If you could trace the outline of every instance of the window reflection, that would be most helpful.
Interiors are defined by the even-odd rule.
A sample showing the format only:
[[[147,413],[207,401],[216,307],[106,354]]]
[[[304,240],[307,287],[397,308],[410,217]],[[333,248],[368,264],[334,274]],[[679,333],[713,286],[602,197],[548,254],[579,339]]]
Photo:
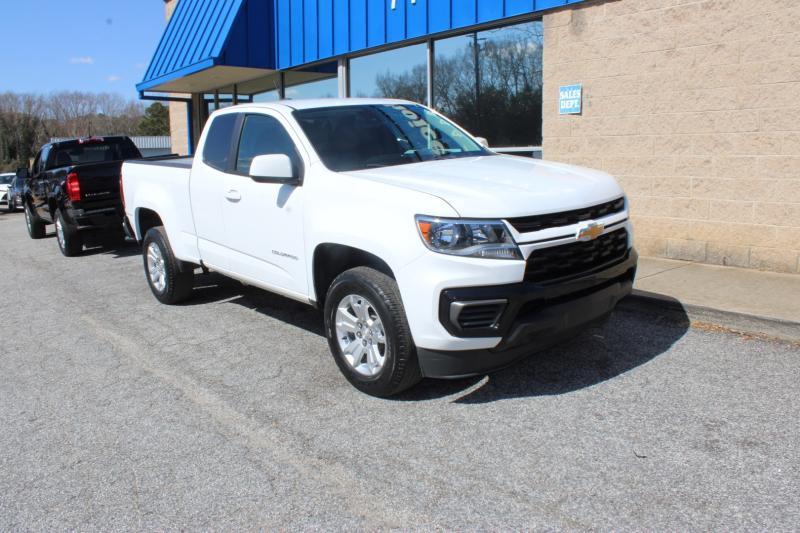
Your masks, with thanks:
[[[264,92],[253,95],[253,102],[271,102],[280,100],[280,93],[276,90],[270,90],[265,92]]]
[[[284,78],[285,82],[285,95],[287,99],[333,98],[338,96],[337,62],[330,62],[324,64],[310,67],[298,70],[287,71]]]
[[[541,144],[542,107],[542,61],[543,33],[541,21],[527,23],[440,40],[435,43],[434,103],[436,108],[472,133],[487,138],[491,146],[533,146]]]
[[[417,102],[426,102],[427,94],[427,48],[425,44],[419,44],[361,57],[350,59],[350,95],[356,97],[379,97],[405,99]]]

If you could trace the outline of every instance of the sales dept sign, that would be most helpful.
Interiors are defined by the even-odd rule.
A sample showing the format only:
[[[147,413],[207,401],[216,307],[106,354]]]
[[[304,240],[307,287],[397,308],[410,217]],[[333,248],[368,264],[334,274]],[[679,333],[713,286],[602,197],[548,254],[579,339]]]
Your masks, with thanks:
[[[582,110],[582,85],[576,84],[577,85],[561,86],[560,88],[559,101],[559,113],[562,115],[581,114]]]

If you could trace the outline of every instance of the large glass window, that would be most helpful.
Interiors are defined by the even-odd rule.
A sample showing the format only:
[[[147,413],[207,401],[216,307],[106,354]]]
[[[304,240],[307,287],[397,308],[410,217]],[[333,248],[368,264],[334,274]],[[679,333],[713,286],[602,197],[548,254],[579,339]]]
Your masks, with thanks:
[[[356,97],[380,97],[405,99],[417,102],[426,102],[427,96],[427,48],[425,44],[420,44],[351,59],[349,64],[350,80],[350,95]]]
[[[442,159],[488,155],[487,151],[454,125],[419,105],[357,105],[340,107],[314,108],[294,112],[296,118],[325,165],[333,171],[349,171],[400,165]]]
[[[542,142],[542,65],[543,33],[541,20],[435,41],[434,106],[473,134],[487,138],[491,146],[538,146]]]
[[[261,103],[266,102],[271,102],[280,100],[280,95],[278,90],[270,90],[258,94],[254,94],[252,98],[253,102]]]
[[[299,70],[287,71],[284,76],[285,84],[285,95],[287,99],[333,98],[338,97],[338,81],[337,76],[338,66],[335,61]]]

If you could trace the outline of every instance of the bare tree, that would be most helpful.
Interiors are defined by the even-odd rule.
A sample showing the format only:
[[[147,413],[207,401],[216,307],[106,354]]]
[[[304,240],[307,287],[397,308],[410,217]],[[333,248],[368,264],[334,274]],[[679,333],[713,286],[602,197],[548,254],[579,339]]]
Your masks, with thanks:
[[[542,67],[542,46],[543,38],[541,24],[532,23],[474,35],[461,50],[446,56],[436,58],[434,84],[434,106],[473,133],[487,137],[493,145],[528,145],[541,143]],[[378,96],[397,97],[424,102],[426,78],[424,64],[402,73],[388,72],[377,77]]]
[[[28,94],[0,93],[0,169],[11,169],[25,164],[33,157],[40,146],[52,137],[83,137],[93,135],[109,135],[114,134],[135,135],[144,116],[144,106],[139,102],[128,100],[119,95],[104,93],[60,92],[45,96]]]

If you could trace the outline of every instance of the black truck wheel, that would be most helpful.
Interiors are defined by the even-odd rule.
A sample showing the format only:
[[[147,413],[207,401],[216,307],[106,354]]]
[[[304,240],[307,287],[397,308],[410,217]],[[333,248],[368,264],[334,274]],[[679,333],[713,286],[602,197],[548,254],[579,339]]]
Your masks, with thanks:
[[[26,224],[29,235],[32,239],[40,239],[45,237],[46,230],[45,229],[45,223],[31,212],[30,206],[26,204],[24,209],[25,213]]]
[[[83,238],[77,228],[69,224],[65,219],[61,210],[58,210],[56,216],[55,225],[56,231],[56,235],[59,248],[62,254],[67,257],[73,257],[80,254],[83,250]]]
[[[391,396],[413,386],[421,380],[421,373],[413,341],[396,281],[387,275],[367,267],[359,267],[344,272],[335,279],[328,291],[325,307],[325,329],[331,351],[340,370],[352,385],[364,393],[379,397]]]
[[[186,300],[191,296],[194,282],[194,269],[192,265],[181,262],[174,257],[170,244],[163,226],[158,226],[149,230],[145,236],[143,243],[143,258],[145,271],[148,283],[155,297],[162,303],[172,305]]]

